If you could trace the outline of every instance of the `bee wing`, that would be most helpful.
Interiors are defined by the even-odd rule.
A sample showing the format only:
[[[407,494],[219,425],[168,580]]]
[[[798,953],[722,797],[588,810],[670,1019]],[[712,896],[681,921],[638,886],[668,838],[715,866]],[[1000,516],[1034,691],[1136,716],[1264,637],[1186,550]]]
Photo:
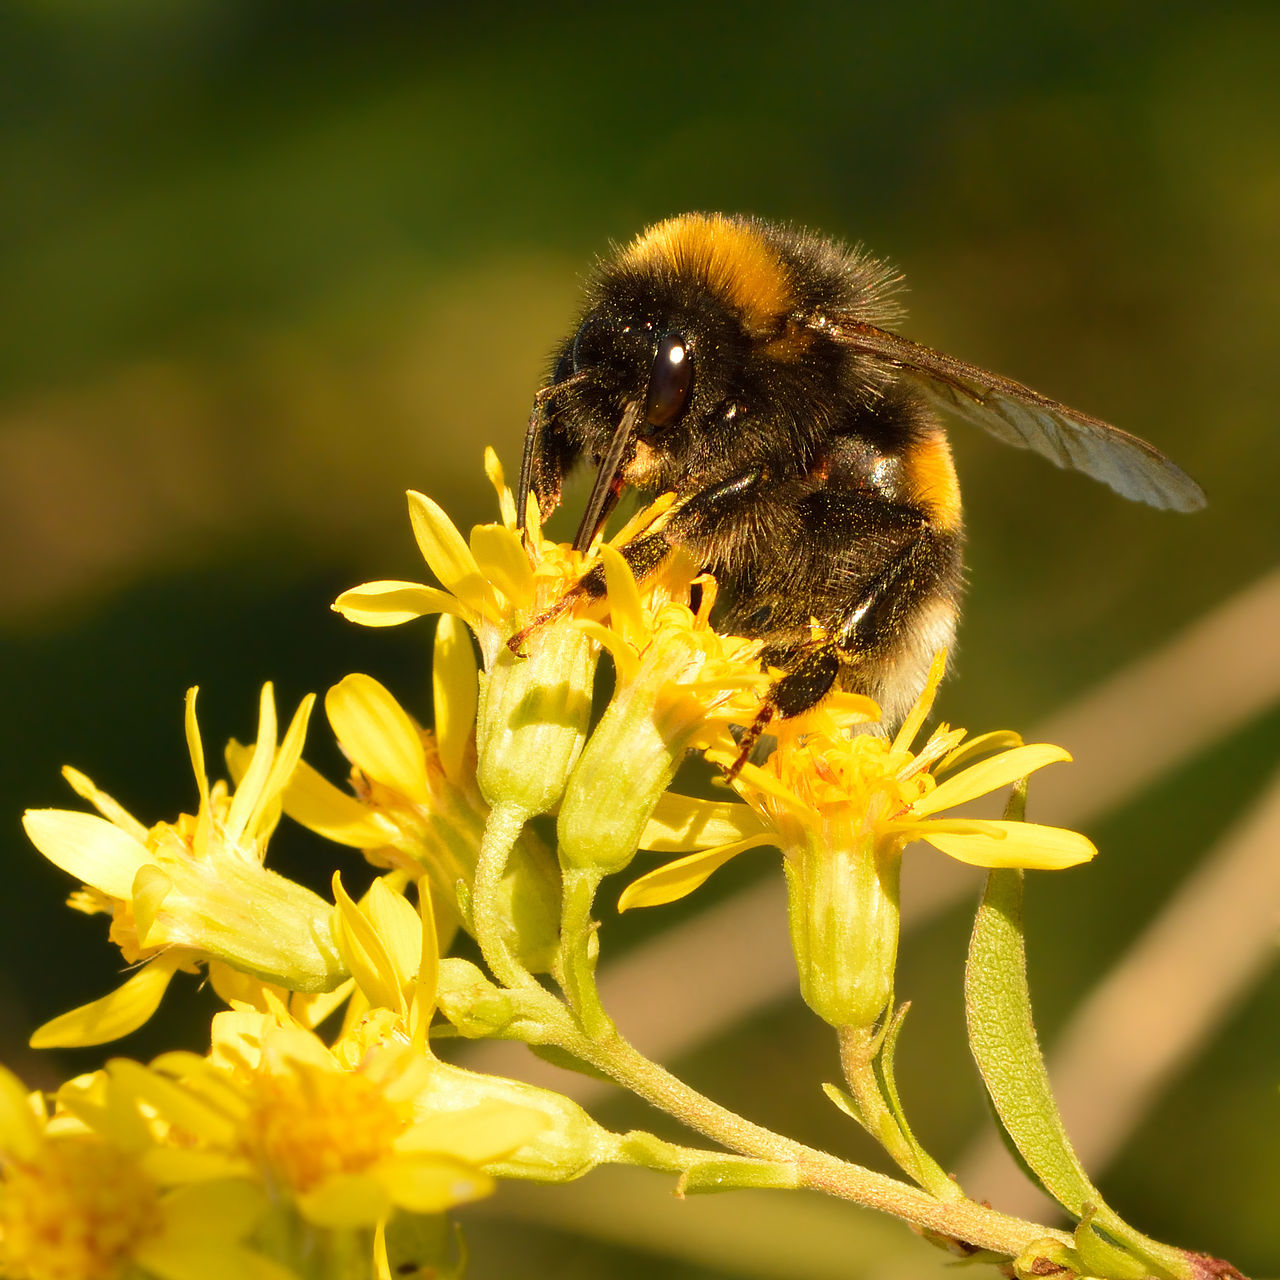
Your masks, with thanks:
[[[1051,399],[1011,379],[992,373],[903,337],[857,321],[828,322],[827,331],[853,349],[895,365],[936,406],[981,427],[1008,444],[1031,449],[1063,468],[1075,469],[1107,485],[1122,496],[1156,507],[1190,512],[1205,506],[1205,496],[1199,485],[1155,447],[1136,436]]]

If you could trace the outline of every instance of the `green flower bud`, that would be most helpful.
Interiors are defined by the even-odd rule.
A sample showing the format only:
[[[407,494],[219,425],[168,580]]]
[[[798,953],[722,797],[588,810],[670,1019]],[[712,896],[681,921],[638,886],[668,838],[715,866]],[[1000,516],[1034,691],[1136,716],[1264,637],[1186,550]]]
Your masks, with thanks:
[[[492,1076],[441,1063],[427,1091],[419,1095],[417,1101],[433,1111],[464,1110],[488,1101],[505,1103],[543,1113],[549,1120],[547,1127],[509,1156],[484,1168],[494,1177],[517,1178],[546,1182],[562,1182],[577,1178],[603,1162],[615,1159],[619,1149],[619,1137],[599,1125],[576,1103],[560,1094],[518,1081]]]
[[[647,684],[634,684],[621,691],[610,704],[570,776],[558,818],[557,832],[562,866],[608,874],[623,870],[634,857],[641,835],[661,794],[667,789],[699,722],[667,717],[676,723],[663,723],[655,714],[655,690]]]
[[[837,812],[803,831],[801,840],[786,850],[790,932],[804,1000],[821,1018],[834,1027],[871,1027],[878,1021],[892,998],[899,929],[900,853],[895,843],[856,829],[847,812]]]
[[[575,626],[550,624],[534,631],[526,640],[526,655],[519,658],[504,646],[482,677],[477,725],[478,783],[488,804],[512,807],[529,816],[550,811],[561,799],[568,776],[582,749],[589,721],[597,646]]]

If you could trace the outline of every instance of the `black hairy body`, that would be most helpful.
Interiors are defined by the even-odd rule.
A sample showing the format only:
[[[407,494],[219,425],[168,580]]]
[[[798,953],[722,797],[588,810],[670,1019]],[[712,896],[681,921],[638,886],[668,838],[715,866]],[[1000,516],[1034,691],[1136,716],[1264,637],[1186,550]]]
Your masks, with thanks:
[[[721,586],[720,630],[762,639],[766,663],[784,672],[772,687],[766,715],[794,716],[817,704],[836,683],[877,699],[889,727],[899,721],[921,690],[934,652],[953,642],[962,580],[961,498],[939,412],[945,409],[1151,504],[1189,510],[1204,503],[1199,488],[1152,445],[1006,379],[913,343],[883,327],[897,321],[893,273],[881,262],[812,234],[752,219],[686,214],[657,225],[599,267],[588,286],[581,315],[537,397],[525,444],[518,510],[532,490],[545,516],[558,504],[564,475],[584,457],[599,469],[575,544],[585,550],[625,487],[650,495],[673,490],[682,501],[660,533],[639,537],[623,551],[639,577],[654,570],[675,545],[688,549]],[[579,589],[597,595],[604,579],[596,572]]]

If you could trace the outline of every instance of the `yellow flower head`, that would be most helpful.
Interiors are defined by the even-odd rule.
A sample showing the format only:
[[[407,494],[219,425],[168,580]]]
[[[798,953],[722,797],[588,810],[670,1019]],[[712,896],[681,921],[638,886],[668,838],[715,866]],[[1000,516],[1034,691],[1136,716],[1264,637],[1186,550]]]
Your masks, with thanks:
[[[583,575],[588,558],[567,546],[543,538],[535,499],[530,499],[526,536],[521,536],[513,497],[494,451],[485,450],[486,472],[498,495],[501,521],[474,526],[468,540],[433,499],[412,490],[408,495],[411,525],[421,553],[443,588],[403,581],[377,581],[345,591],[332,606],[346,618],[368,626],[391,626],[439,612],[462,619],[477,637],[486,671],[492,670],[508,640],[536,617],[560,602]],[[630,525],[620,537],[633,533]]]
[[[805,846],[872,835],[883,847],[896,851],[921,839],[957,860],[983,867],[1065,868],[1091,859],[1097,850],[1084,836],[1064,829],[1004,820],[943,818],[937,815],[1023,778],[1046,765],[1072,759],[1064,749],[1050,744],[1024,745],[1015,733],[1000,730],[965,742],[966,731],[940,725],[917,752],[911,746],[930,710],[946,663],[939,654],[924,691],[893,740],[871,733],[804,730],[813,721],[780,722],[780,744],[763,765],[744,764],[732,783],[751,810],[672,796],[646,832],[643,847],[697,852],[646,875],[628,887],[620,904],[625,908],[674,901],[695,889],[719,866],[744,848],[776,844],[789,856]],[[727,767],[737,758],[730,751],[711,751],[708,758]],[[716,841],[716,833],[732,834],[733,843]]]
[[[603,614],[608,605],[572,590],[582,578],[590,558],[542,537],[535,499],[529,502],[526,537],[521,536],[513,499],[495,455],[488,450],[485,464],[499,497],[501,523],[477,525],[466,540],[434,501],[418,493],[409,494],[411,522],[422,554],[444,589],[407,582],[374,582],[344,593],[333,606],[346,617],[369,626],[394,625],[431,612],[460,617],[477,637],[484,667],[476,722],[477,784],[486,802],[527,817],[555,809],[586,738],[598,642],[572,622],[577,614]],[[613,542],[622,543],[661,519],[673,500],[661,499],[620,531]],[[507,643],[519,635],[518,655]]]
[[[367,675],[349,675],[327,692],[324,706],[340,748],[352,764],[350,793],[339,790],[302,761],[283,795],[285,812],[330,841],[362,849],[370,862],[416,880],[425,871],[431,883],[437,926],[447,944],[464,920],[457,894],[470,890],[489,807],[477,788],[474,728],[476,705],[476,670],[471,645],[456,619],[445,615],[437,627],[433,667],[436,731],[423,730],[385,687]],[[515,844],[502,887],[505,913],[512,923],[512,944],[533,972],[547,970],[558,938],[559,872],[554,857],[535,833],[526,829]]]
[[[804,998],[819,1015],[836,1027],[870,1027],[879,1019],[891,998],[897,950],[899,856],[904,845],[921,838],[956,859],[983,866],[1057,868],[1085,861],[1096,852],[1091,842],[1074,832],[1018,822],[937,817],[945,811],[1017,780],[1050,763],[1071,758],[1059,747],[1044,745],[1026,746],[1013,734],[991,734],[964,745],[964,731],[940,726],[917,753],[910,747],[928,714],[946,663],[939,653],[924,692],[893,740],[872,733],[848,734],[784,724],[777,749],[762,766],[744,764],[732,784],[750,806],[702,806],[677,797],[659,812],[645,842],[670,849],[693,848],[699,850],[637,879],[622,895],[620,908],[673,901],[696,889],[714,870],[741,851],[766,843],[782,848],[789,892],[789,922]],[[994,748],[996,753],[939,781],[936,776]],[[737,753],[718,750],[707,757],[729,768]]]
[[[155,1150],[147,1131],[130,1108],[99,1102],[92,1128],[66,1113],[50,1118],[39,1095],[27,1095],[17,1078],[0,1066],[0,1273],[12,1280],[115,1280],[127,1272],[167,1280],[191,1280],[213,1274],[264,1277],[281,1273],[241,1243],[260,1216],[265,1203],[258,1189],[241,1180],[209,1179],[172,1187],[154,1172],[150,1159]]]
[[[262,689],[258,739],[238,788],[208,782],[195,710],[195,689],[187,694],[187,739],[199,794],[198,812],[146,828],[82,774],[68,768],[64,773],[75,790],[99,811],[97,815],[65,810],[31,810],[23,818],[27,834],[43,855],[86,885],[71,901],[80,910],[111,913],[111,936],[129,963],[145,962],[118,992],[47,1023],[31,1040],[37,1046],[101,1043],[123,1035],[145,1022],[155,1010],[173,973],[215,960],[299,991],[323,991],[337,985],[344,976],[329,933],[330,906],[309,890],[263,867],[267,844],[281,813],[280,796],[297,765],[313,698],[305,698],[278,747],[272,686]]]
[[[616,1140],[568,1100],[538,1088],[466,1071],[435,1059],[426,1037],[435,1006],[436,940],[425,879],[417,911],[379,880],[359,905],[335,881],[337,945],[359,991],[332,1046],[297,1021],[280,1002],[268,999],[266,1011],[241,1006],[215,1017],[210,1056],[166,1053],[148,1068],[121,1059],[109,1064],[109,1077],[168,1146],[158,1163],[175,1173],[234,1170],[261,1183],[275,1202],[285,1201],[310,1223],[338,1230],[382,1225],[396,1209],[435,1214],[491,1191],[494,1176],[574,1176],[615,1152]]]

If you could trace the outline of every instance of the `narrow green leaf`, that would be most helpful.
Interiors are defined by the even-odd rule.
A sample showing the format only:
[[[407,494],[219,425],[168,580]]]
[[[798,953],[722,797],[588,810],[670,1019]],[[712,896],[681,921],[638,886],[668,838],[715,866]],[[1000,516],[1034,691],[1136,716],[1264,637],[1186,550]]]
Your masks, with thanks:
[[[1026,973],[1022,914],[1023,872],[1013,869],[994,869],[989,875],[970,943],[965,984],[970,1047],[1002,1125],[1044,1188],[1078,1219],[1088,1203],[1102,1203],[1071,1146],[1054,1100],[1033,1024]]]
[[[1149,1274],[1186,1279],[1196,1273],[1192,1259],[1183,1251],[1154,1240],[1128,1225],[1108,1207],[1088,1177],[1070,1143],[1053,1095],[1033,1024],[1027,980],[1022,912],[1023,872],[1013,869],[991,870],[971,938],[965,984],[970,1046],[1000,1121],[1023,1161],[1046,1191],[1087,1226],[1077,1237],[1077,1249],[1091,1254],[1091,1274],[1115,1280],[1129,1280],[1134,1257],[1143,1260]],[[1111,1247],[1098,1232],[1099,1228],[1116,1244]]]
[[[595,1080],[613,1084],[612,1078],[577,1056],[553,1044],[532,1043],[528,1046],[534,1055],[556,1067],[577,1073]]]
[[[894,1122],[916,1161],[915,1178],[928,1190],[943,1200],[957,1194],[959,1189],[946,1172],[923,1147],[915,1136],[907,1120],[897,1089],[894,1062],[897,1042],[911,1004],[907,1001],[899,1007],[885,1029],[880,1050],[872,1067]]]
[[[855,1098],[850,1094],[833,1083],[823,1083],[821,1087],[824,1093],[835,1106],[865,1129],[869,1130],[869,1126]]]

